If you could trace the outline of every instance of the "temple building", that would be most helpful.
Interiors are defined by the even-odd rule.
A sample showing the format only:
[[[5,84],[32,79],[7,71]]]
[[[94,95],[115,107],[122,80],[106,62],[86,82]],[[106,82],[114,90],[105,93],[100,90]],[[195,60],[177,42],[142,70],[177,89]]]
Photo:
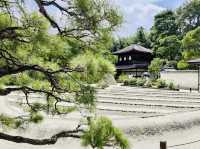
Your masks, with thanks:
[[[118,76],[123,73],[124,73],[130,76],[137,77],[141,77],[144,73],[148,71],[148,66],[149,66],[151,61],[153,58],[153,51],[149,49],[148,49],[136,44],[133,44],[125,48],[115,52],[113,52],[113,54],[118,56],[118,60],[116,64],[117,75],[115,76]]]

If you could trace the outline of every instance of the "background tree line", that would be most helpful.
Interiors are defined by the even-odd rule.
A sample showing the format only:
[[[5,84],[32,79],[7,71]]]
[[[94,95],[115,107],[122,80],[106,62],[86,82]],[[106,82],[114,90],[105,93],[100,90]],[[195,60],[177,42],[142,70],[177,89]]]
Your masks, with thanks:
[[[133,36],[126,38],[122,38],[114,41],[113,47],[112,47],[111,51],[115,51],[123,48],[131,44],[139,44],[145,47],[153,50],[155,58],[165,59],[167,66],[172,66],[179,69],[187,69],[189,66],[187,60],[199,57],[200,55],[200,0],[191,0],[186,2],[181,6],[174,11],[170,10],[166,10],[161,12],[154,17],[154,21],[152,26],[149,32],[145,31],[143,27],[138,28],[137,32]]]

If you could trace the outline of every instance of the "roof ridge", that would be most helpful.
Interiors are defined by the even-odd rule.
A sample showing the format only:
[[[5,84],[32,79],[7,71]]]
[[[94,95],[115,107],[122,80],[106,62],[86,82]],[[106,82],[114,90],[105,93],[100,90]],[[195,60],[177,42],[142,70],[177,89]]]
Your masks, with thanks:
[[[137,51],[147,53],[151,53],[152,55],[153,51],[152,50],[144,47],[138,44],[132,44],[118,51],[112,53],[115,54],[121,54],[129,52],[135,50],[133,51]]]

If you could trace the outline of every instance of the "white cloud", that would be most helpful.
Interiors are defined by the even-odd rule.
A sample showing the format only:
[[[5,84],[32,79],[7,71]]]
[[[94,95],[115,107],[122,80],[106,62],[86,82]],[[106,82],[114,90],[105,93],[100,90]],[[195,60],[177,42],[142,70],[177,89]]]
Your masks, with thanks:
[[[115,4],[120,8],[122,13],[123,13],[124,18],[124,22],[120,28],[115,34],[118,36],[123,37],[132,35],[136,30],[138,27],[142,26],[148,29],[152,26],[153,20],[154,15],[165,9],[152,3],[151,4],[152,0],[139,0],[141,1],[135,0],[114,0]]]

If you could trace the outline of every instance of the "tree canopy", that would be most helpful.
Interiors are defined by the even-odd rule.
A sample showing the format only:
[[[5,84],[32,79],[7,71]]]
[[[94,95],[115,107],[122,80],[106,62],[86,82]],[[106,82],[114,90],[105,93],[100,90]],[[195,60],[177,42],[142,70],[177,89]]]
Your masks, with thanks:
[[[192,30],[200,26],[200,0],[189,0],[191,1],[186,1],[186,3],[182,6],[178,8],[176,12],[178,25],[179,25],[179,29],[184,36],[187,32]]]
[[[183,69],[188,68],[189,64],[187,64],[187,60],[191,59],[192,58],[199,57],[200,53],[199,52],[199,35],[200,35],[198,31],[199,25],[199,11],[200,1],[198,0],[191,0],[184,3],[184,4],[174,11],[168,10],[166,10],[156,15],[154,19],[154,23],[152,28],[151,29],[150,34],[151,44],[156,58],[160,58],[175,62],[175,61],[180,62],[176,65],[178,66],[177,68]]]
[[[1,0],[0,3],[0,90],[0,96],[5,96],[13,92],[24,93],[26,104],[21,108],[26,109],[27,116],[19,115],[15,117],[2,114],[0,117],[0,124],[15,128],[21,127],[29,123],[37,123],[42,121],[44,117],[40,113],[44,112],[49,115],[54,114],[67,114],[75,110],[80,110],[80,106],[91,113],[94,112],[96,99],[95,94],[95,89],[91,87],[88,83],[93,83],[98,81],[103,75],[114,71],[113,67],[110,62],[106,61],[107,57],[103,54],[108,53],[107,49],[111,45],[110,40],[111,34],[115,29],[121,23],[122,19],[116,8],[112,7],[106,0],[74,0],[58,1],[36,0],[30,1],[36,6],[36,10],[29,10],[29,4],[23,0]],[[64,137],[82,138],[87,131],[83,130],[79,126],[74,130],[68,130],[58,133],[47,139],[33,139],[20,136],[13,136],[0,131],[0,139],[21,143],[27,143],[36,145],[55,144],[59,138]],[[117,129],[110,125],[115,131],[115,141],[119,143],[113,144],[122,148],[128,148],[128,146],[121,146],[125,139],[118,139],[122,134],[117,133]],[[44,96],[36,102],[32,102],[29,94],[40,94]],[[112,142],[111,138],[105,138],[101,144],[101,148]],[[92,127],[92,124],[99,118],[87,118],[88,122],[88,128]],[[89,78],[97,78],[90,81],[81,76],[84,72]],[[85,63],[78,63],[78,59],[82,59],[90,57]],[[51,14],[51,9],[56,10],[59,15],[55,16]],[[64,106],[65,103],[71,103],[74,105],[70,107]],[[89,56],[95,53],[95,57]],[[110,123],[106,118],[104,121]],[[91,142],[85,145],[92,145]],[[60,17],[63,21],[58,21]],[[74,93],[72,98],[70,93]],[[100,130],[106,128],[102,127]]]

